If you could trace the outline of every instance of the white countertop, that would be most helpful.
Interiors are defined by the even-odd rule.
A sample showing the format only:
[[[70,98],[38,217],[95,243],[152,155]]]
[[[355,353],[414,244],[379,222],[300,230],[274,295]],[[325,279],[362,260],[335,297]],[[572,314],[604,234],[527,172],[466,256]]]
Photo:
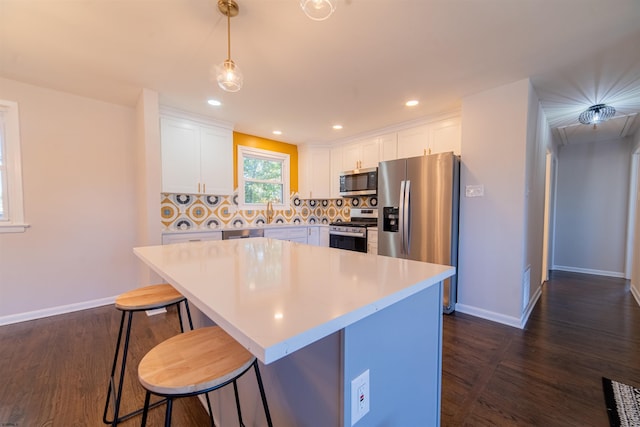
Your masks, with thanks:
[[[172,284],[202,311],[266,364],[273,362],[301,348],[356,322],[373,313],[440,282],[455,273],[454,267],[438,265],[265,238],[192,242],[160,246],[134,248],[136,255]]]
[[[248,226],[246,225],[239,227],[235,227],[231,225],[224,227],[204,229],[189,229],[185,230],[177,229],[171,229],[163,230],[161,234],[177,234],[196,233],[219,232],[233,230],[256,229],[263,229],[294,228],[319,227],[329,227],[329,224],[313,224],[303,223],[299,224],[281,223],[272,223],[268,224]]]

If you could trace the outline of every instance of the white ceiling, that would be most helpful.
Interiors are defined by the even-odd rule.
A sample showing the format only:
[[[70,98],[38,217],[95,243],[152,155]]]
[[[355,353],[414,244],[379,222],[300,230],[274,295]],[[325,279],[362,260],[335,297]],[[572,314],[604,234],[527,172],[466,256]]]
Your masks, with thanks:
[[[231,20],[231,58],[243,69],[245,85],[238,93],[224,93],[210,77],[210,68],[226,59],[226,18],[218,12],[216,0],[0,0],[0,76],[133,107],[142,87],[157,91],[163,104],[234,123],[237,131],[293,143],[334,141],[461,107],[461,98],[491,88],[530,77],[553,128],[576,125],[578,113],[595,103],[612,104],[621,116],[640,112],[640,0],[338,0],[337,10],[329,20],[317,23],[305,17],[295,0],[239,0],[240,14]],[[205,103],[208,98],[219,98],[224,105],[214,108]],[[422,103],[411,109],[403,103],[413,97]],[[341,132],[330,129],[335,122],[345,125]],[[270,134],[275,128],[284,131],[280,138]],[[583,125],[582,133],[593,129]]]

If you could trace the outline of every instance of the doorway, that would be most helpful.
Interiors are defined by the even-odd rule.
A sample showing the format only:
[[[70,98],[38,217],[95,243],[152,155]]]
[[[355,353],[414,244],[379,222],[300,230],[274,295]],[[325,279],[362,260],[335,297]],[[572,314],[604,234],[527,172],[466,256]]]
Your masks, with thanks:
[[[552,256],[552,246],[550,245],[551,237],[551,214],[553,210],[552,202],[553,191],[555,180],[554,168],[555,162],[553,155],[548,149],[546,153],[545,172],[544,214],[543,237],[542,270],[541,280],[543,284],[545,282],[549,279],[549,262]]]
[[[640,147],[632,155],[630,177],[629,200],[627,227],[626,258],[625,261],[625,278],[631,280],[634,266],[634,246],[637,246],[635,241],[636,237],[637,211],[640,200],[639,185],[640,187],[640,177],[639,173],[640,163]]]

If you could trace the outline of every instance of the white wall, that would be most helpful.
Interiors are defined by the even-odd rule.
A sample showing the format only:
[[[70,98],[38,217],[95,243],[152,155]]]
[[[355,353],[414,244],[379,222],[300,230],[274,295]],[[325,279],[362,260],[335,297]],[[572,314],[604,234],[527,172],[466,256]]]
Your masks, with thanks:
[[[132,109],[0,78],[0,98],[15,101],[19,104],[25,211],[26,221],[32,226],[24,233],[0,234],[0,324],[46,315],[64,306],[71,310],[111,301],[113,296],[138,285],[138,263],[132,252],[136,237],[135,156],[134,147],[136,140],[136,113]]]
[[[558,155],[558,170],[557,197],[553,269],[573,271],[619,277],[624,277],[625,265],[625,253],[629,191],[631,143],[627,138],[607,142],[575,144],[560,147]]]
[[[525,210],[526,164],[530,87],[529,79],[516,82],[464,98],[462,105],[462,140],[461,193],[458,296],[457,310],[516,326],[520,326],[522,311],[522,280],[524,271],[526,238]],[[464,195],[466,185],[484,185],[484,197],[468,198]]]

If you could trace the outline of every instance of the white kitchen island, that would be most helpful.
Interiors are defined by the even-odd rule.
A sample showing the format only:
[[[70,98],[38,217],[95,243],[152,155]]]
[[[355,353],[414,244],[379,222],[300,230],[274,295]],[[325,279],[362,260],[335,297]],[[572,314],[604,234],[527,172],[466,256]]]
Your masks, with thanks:
[[[356,426],[439,426],[440,412],[442,330],[442,280],[454,274],[455,270],[451,267],[263,238],[185,243],[162,246],[139,247],[134,250],[141,259],[182,293],[206,316],[225,330],[260,360],[274,426],[352,426],[352,414],[352,380],[369,370],[369,411],[357,422]],[[247,374],[240,383],[243,412],[247,426],[265,424],[254,378]],[[232,390],[225,394],[225,389],[214,393],[214,411],[219,425],[236,422]]]

